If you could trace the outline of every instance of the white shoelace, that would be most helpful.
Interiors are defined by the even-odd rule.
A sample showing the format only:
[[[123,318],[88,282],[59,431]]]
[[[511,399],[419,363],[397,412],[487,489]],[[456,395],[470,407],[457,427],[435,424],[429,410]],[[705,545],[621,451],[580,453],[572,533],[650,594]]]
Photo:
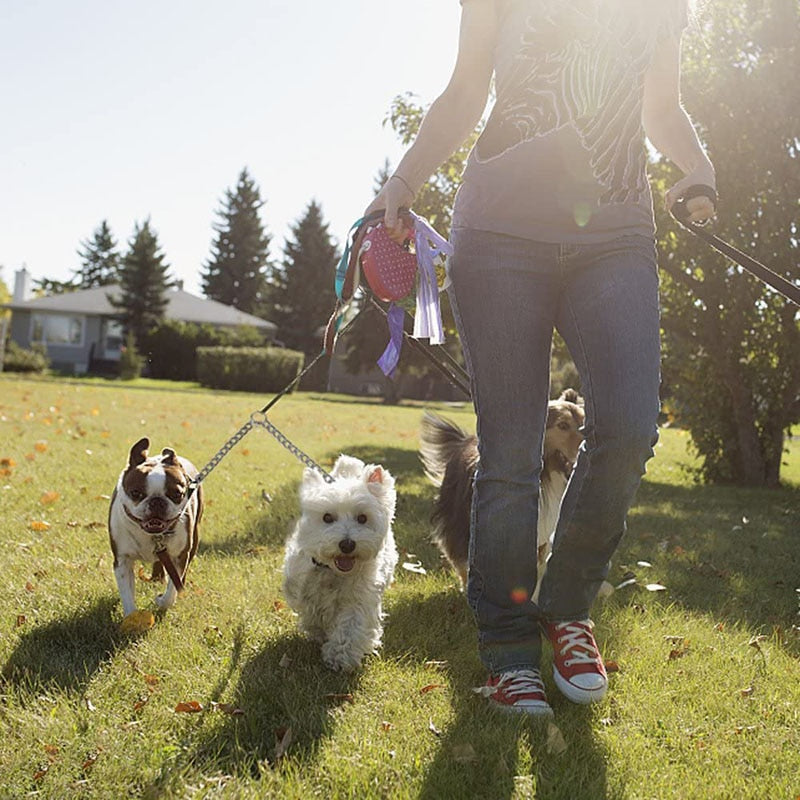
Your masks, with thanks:
[[[544,686],[539,671],[522,669],[504,673],[495,688],[495,691],[502,687],[507,695],[511,697],[533,693],[540,693],[544,694]]]
[[[559,655],[563,656],[569,653],[570,657],[563,662],[566,667],[576,664],[595,663],[599,657],[597,649],[593,646],[590,637],[591,623],[565,623],[557,626],[560,635],[556,642],[561,646]],[[589,626],[590,630],[586,631],[585,625]]]
[[[521,669],[503,673],[497,684],[493,686],[486,685],[473,688],[474,692],[485,697],[490,697],[502,689],[510,698],[532,693],[540,693],[544,695],[545,689],[539,670]]]

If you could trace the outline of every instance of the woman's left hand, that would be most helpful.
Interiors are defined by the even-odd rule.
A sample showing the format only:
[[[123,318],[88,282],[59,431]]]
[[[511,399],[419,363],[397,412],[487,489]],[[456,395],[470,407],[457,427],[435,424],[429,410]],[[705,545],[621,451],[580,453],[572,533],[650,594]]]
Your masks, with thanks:
[[[671,211],[673,206],[692,186],[703,185],[716,189],[716,180],[713,168],[710,163],[691,172],[672,186],[666,193],[665,197],[667,210]],[[686,203],[686,208],[689,213],[688,221],[694,223],[705,223],[716,214],[716,206],[712,198],[702,195],[689,199]]]

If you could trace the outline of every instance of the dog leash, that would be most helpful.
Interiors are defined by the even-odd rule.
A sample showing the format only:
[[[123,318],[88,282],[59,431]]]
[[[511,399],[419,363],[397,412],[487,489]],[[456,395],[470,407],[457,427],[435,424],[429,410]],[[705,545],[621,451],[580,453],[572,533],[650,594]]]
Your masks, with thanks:
[[[696,185],[689,188],[684,195],[673,206],[671,212],[675,219],[687,230],[704,241],[720,253],[728,258],[759,279],[787,300],[800,307],[800,288],[782,276],[708,231],[704,230],[702,226],[689,221],[690,214],[686,205],[688,200],[701,196],[709,198],[716,208],[717,195],[713,187],[705,185]]]

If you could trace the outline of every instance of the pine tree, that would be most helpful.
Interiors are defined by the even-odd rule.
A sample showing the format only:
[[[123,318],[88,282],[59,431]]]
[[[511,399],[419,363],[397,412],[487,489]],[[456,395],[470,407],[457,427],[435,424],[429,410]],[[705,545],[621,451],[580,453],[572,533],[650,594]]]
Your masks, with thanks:
[[[81,266],[75,273],[74,278],[78,288],[85,289],[112,284],[117,282],[119,278],[119,256],[116,243],[106,220],[103,220],[100,225],[94,232],[92,238],[81,242],[82,249],[78,250],[78,254],[81,260]]]
[[[266,234],[259,215],[260,208],[263,204],[258,187],[245,167],[239,176],[235,191],[227,189],[222,207],[216,212],[220,219],[212,226],[217,235],[211,247],[211,256],[202,275],[202,287],[206,296],[249,313],[257,313],[265,297],[270,237]]]
[[[166,291],[173,285],[167,274],[170,267],[164,262],[164,255],[160,250],[157,235],[152,229],[148,218],[142,225],[136,225],[129,246],[129,250],[123,259],[120,274],[121,297],[110,297],[112,303],[119,311],[119,316],[127,333],[132,331],[136,342],[141,342],[146,332],[163,318],[167,303]]]
[[[333,279],[338,258],[337,248],[332,239],[320,205],[312,199],[302,217],[290,227],[290,235],[284,246],[284,254],[281,265],[272,270],[268,304],[265,309],[270,320],[278,326],[278,336],[287,347],[305,352],[307,362],[318,355],[322,346],[320,328],[325,325],[334,307],[336,299]],[[327,367],[318,374],[314,373],[303,385],[307,388],[325,388]]]

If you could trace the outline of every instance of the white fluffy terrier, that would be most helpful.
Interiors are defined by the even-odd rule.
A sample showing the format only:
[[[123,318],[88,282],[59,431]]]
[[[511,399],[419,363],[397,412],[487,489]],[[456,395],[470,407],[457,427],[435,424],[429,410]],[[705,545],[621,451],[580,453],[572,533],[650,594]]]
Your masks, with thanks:
[[[365,655],[375,652],[382,642],[382,597],[392,580],[398,556],[392,529],[396,500],[394,479],[386,469],[343,454],[337,459],[331,474],[335,480],[329,484],[317,470],[306,468],[300,488],[301,516],[287,542],[283,571],[283,590],[288,603],[299,616],[299,629],[311,639],[320,643],[324,663],[333,670],[353,671],[358,667]]]

